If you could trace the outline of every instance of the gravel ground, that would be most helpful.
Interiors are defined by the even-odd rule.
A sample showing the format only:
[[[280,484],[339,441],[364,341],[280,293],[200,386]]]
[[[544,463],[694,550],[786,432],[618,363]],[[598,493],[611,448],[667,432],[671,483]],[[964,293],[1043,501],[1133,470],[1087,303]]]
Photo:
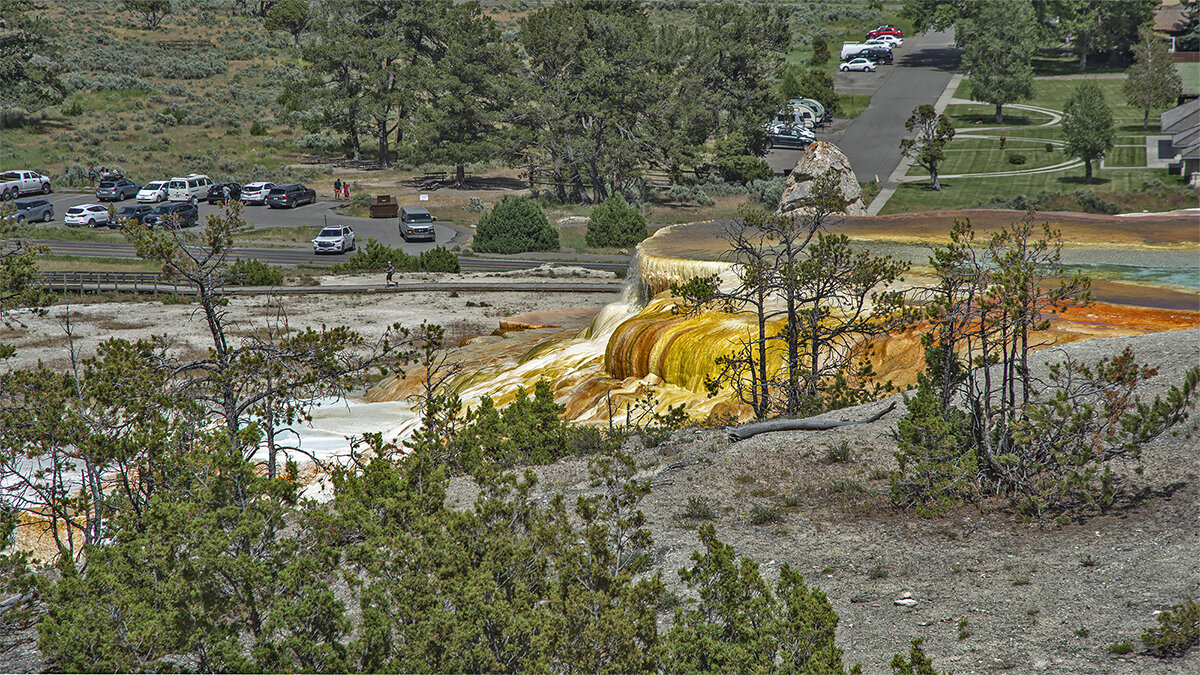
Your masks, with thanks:
[[[683,592],[676,572],[696,549],[695,524],[676,517],[692,495],[715,499],[719,536],[757,560],[770,580],[785,561],[825,591],[842,619],[837,637],[849,663],[861,662],[866,673],[886,672],[890,656],[921,636],[937,667],[957,672],[1200,673],[1200,648],[1177,660],[1107,653],[1108,644],[1137,640],[1142,630],[1153,623],[1153,612],[1200,593],[1200,453],[1193,435],[1182,433],[1157,440],[1145,449],[1142,476],[1127,476],[1150,490],[1150,498],[1139,504],[1067,525],[1019,523],[997,505],[966,509],[945,518],[924,521],[893,510],[886,502],[886,471],[895,468],[890,434],[903,406],[876,422],[821,432],[781,432],[730,444],[719,429],[686,429],[661,446],[637,449],[638,460],[656,486],[641,506],[650,519],[658,563],[672,589]],[[410,326],[421,321],[478,323],[489,332],[499,317],[546,307],[599,306],[611,297],[548,293],[538,294],[489,293],[489,307],[465,307],[466,299],[435,292],[421,299],[409,296],[303,297],[288,300],[293,322],[348,323],[366,332],[397,320]],[[79,352],[86,355],[103,337],[165,331],[200,348],[205,336],[191,306],[151,302],[78,305],[71,308]],[[1200,329],[1072,343],[1061,349],[1089,362],[1132,345],[1141,361],[1161,368],[1148,387],[1150,396],[1179,381],[1187,368],[1200,362]],[[24,328],[0,330],[0,340],[16,343],[23,363],[40,358],[64,366],[61,306],[47,317],[28,319]],[[542,490],[576,494],[588,489],[586,461],[570,459],[540,469]],[[29,632],[17,646],[0,652],[0,672],[26,672],[44,669]],[[751,507],[777,504],[783,495],[797,495],[799,506],[786,511],[780,523],[753,526],[747,518]],[[236,298],[231,306],[240,321],[262,316],[262,300]],[[453,482],[450,497],[456,504],[469,505],[474,490],[467,480]],[[867,418],[887,403],[878,402],[832,415],[844,419]],[[849,462],[828,462],[828,449],[845,444],[853,451]],[[1038,369],[1062,355],[1053,349],[1035,356]],[[893,604],[907,593],[918,602],[910,609]]]
[[[902,401],[896,410],[874,423],[817,432],[780,432],[730,444],[721,430],[686,430],[659,447],[639,450],[638,461],[656,486],[641,506],[650,519],[659,563],[672,590],[685,592],[676,574],[696,548],[695,523],[677,518],[692,495],[715,499],[719,537],[759,562],[766,577],[775,580],[780,564],[788,563],[825,592],[841,618],[837,637],[849,663],[861,663],[866,673],[887,672],[891,656],[920,636],[939,669],[952,668],[956,673],[1025,672],[1098,673],[1200,673],[1200,647],[1181,659],[1165,660],[1134,654],[1119,657],[1106,651],[1112,643],[1130,641],[1140,650],[1140,632],[1154,623],[1153,613],[1200,593],[1200,497],[1200,455],[1195,438],[1195,417],[1185,424],[1193,432],[1164,437],[1144,448],[1143,475],[1124,474],[1152,492],[1143,503],[1067,525],[1019,523],[995,503],[934,520],[916,519],[887,505],[885,472],[896,468],[890,434],[903,411]],[[1159,366],[1159,375],[1146,385],[1150,396],[1181,380],[1186,368],[1200,363],[1200,329],[1134,337],[1091,340],[1067,345],[1062,351],[1089,362],[1114,354],[1130,344],[1141,362]],[[540,468],[540,489],[573,495],[588,490],[586,461],[575,459]],[[786,511],[780,523],[754,526],[747,520],[751,507],[775,505],[786,493],[800,496],[800,507]],[[842,419],[867,419],[888,402],[878,402],[828,415]],[[469,481],[456,480],[450,498],[465,506],[475,497]],[[827,462],[828,449],[845,443],[852,449],[851,462]],[[1063,356],[1053,349],[1035,356],[1038,370]],[[912,609],[893,604],[907,593],[918,601]]]

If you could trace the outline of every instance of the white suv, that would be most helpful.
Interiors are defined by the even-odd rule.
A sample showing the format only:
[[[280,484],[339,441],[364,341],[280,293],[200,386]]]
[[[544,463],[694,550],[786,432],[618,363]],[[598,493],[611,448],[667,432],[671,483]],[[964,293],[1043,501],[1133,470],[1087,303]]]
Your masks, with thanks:
[[[190,174],[184,177],[173,177],[168,184],[167,197],[169,201],[177,202],[182,201],[198,201],[206,198],[209,187],[213,186],[213,182],[207,175],[197,174]]]
[[[247,205],[254,204],[260,205],[265,204],[266,198],[269,193],[276,185],[271,182],[253,182],[242,187],[240,197],[240,201]]]
[[[84,204],[67,209],[63,223],[67,225],[85,225],[92,228],[108,224],[110,219],[108,207],[100,204]]]
[[[325,252],[343,253],[355,249],[355,236],[353,230],[349,227],[324,227],[313,241],[314,254]]]

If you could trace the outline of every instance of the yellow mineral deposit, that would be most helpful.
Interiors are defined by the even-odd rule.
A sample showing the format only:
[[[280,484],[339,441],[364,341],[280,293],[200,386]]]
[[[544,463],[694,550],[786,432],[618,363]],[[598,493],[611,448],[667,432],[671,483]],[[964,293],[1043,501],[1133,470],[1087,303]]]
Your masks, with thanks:
[[[510,329],[556,328],[557,332],[532,331],[521,339],[473,340],[461,350],[460,357],[468,366],[448,384],[470,408],[486,395],[501,407],[512,401],[521,387],[530,392],[539,380],[548,380],[568,419],[581,423],[608,424],[610,417],[619,425],[651,393],[659,411],[682,403],[693,418],[747,418],[752,411],[728,392],[710,398],[704,380],[717,372],[717,358],[746,343],[756,332],[753,315],[721,311],[683,312],[668,289],[693,277],[719,276],[725,285],[733,280],[721,234],[728,223],[716,222],[665,227],[639,246],[621,299],[599,310],[585,327],[571,330],[569,313],[519,319]],[[1042,342],[1055,345],[1098,336],[1125,335],[1200,327],[1198,236],[1194,214],[1168,214],[1137,218],[1068,214],[1038,214],[1064,234],[1064,263],[1099,278],[1092,288],[1099,303],[1056,316]],[[1022,217],[1020,212],[942,211],[871,218],[847,218],[830,229],[850,236],[860,245],[908,259],[915,266],[908,283],[920,283],[927,243],[943,240],[955,218],[971,217],[983,242],[989,232]],[[873,343],[867,351],[881,379],[903,386],[914,382],[922,361],[918,327]],[[421,373],[410,373],[408,379],[390,378],[369,394],[369,401],[398,400],[415,394]],[[416,425],[416,420],[407,420],[395,430],[400,434]],[[779,369],[779,353],[771,353],[771,371]]]

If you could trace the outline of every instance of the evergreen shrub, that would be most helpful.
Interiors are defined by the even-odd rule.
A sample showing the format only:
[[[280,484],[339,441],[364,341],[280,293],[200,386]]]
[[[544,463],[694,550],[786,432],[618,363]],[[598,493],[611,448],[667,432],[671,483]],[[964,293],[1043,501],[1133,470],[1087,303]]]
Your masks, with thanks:
[[[586,236],[587,246],[595,248],[616,248],[634,246],[648,236],[645,218],[639,210],[629,205],[618,191],[592,210]]]
[[[559,236],[537,203],[526,196],[506,197],[481,218],[477,226],[473,244],[474,251],[509,254],[533,251],[553,251],[559,248]]]

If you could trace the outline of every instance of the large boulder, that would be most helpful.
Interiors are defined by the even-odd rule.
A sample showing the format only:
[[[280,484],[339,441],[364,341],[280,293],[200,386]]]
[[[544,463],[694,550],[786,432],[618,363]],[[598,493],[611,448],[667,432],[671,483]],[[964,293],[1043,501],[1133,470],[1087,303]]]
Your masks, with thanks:
[[[843,152],[833,144],[822,141],[817,141],[810,144],[788,177],[781,197],[777,213],[802,215],[804,209],[802,205],[811,195],[815,179],[829,172],[834,172],[838,179],[838,183],[848,202],[847,215],[854,216],[866,215],[862,192],[848,159]]]

